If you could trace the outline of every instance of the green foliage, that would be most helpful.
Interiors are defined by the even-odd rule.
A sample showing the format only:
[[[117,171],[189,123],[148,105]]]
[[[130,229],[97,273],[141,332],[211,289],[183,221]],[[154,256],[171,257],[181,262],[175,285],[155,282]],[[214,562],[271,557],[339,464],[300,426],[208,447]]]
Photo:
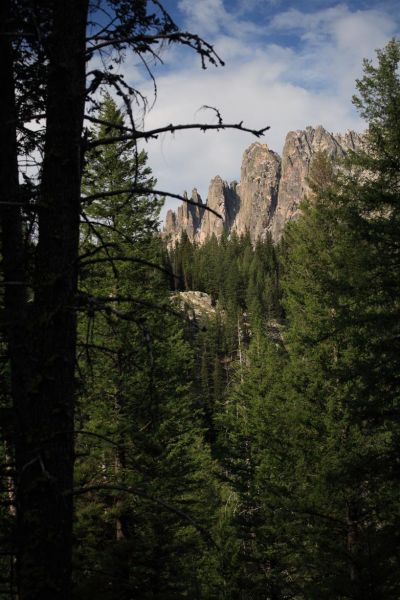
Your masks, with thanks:
[[[145,151],[135,152],[133,142],[127,141],[98,147],[91,150],[86,156],[87,162],[83,184],[84,193],[89,197],[101,193],[101,197],[90,201],[86,210],[87,215],[94,218],[97,223],[101,223],[102,237],[105,242],[124,243],[132,245],[144,239],[148,239],[157,229],[159,217],[160,202],[145,196],[141,196],[135,190],[141,187],[152,188],[156,181],[151,175],[151,169],[146,165],[147,157]],[[97,139],[120,133],[117,128],[124,125],[123,115],[110,95],[105,95],[98,117],[104,124],[98,125],[91,134]],[[90,229],[86,234],[89,238],[93,234]],[[118,194],[120,190],[126,192]],[[134,192],[129,192],[130,187]]]
[[[368,123],[368,150],[362,155],[362,161],[367,162],[369,167],[379,172],[381,177],[398,178],[399,167],[400,143],[399,121],[400,103],[399,87],[400,79],[399,69],[400,55],[400,45],[398,40],[392,39],[384,49],[377,51],[378,64],[375,66],[370,60],[364,60],[364,75],[362,79],[357,81],[357,87],[359,94],[353,97],[353,102]]]
[[[222,465],[234,494],[234,508],[230,516],[231,532],[231,544],[227,554],[230,560],[231,597],[240,599],[285,597],[285,579],[290,579],[290,573],[285,570],[287,566],[281,557],[285,548],[284,533],[278,529],[282,521],[279,517],[283,508],[281,498],[285,498],[286,486],[282,465],[287,458],[287,448],[284,441],[286,432],[285,426],[286,412],[282,404],[277,403],[271,387],[277,387],[277,377],[284,363],[284,353],[259,334],[253,339],[246,357],[246,365],[237,372],[236,385],[229,395],[225,411],[219,416],[221,455]],[[266,466],[273,475],[267,485],[263,477],[263,470]]]
[[[192,369],[191,350],[184,339],[181,325],[171,308],[165,274],[151,267],[162,262],[162,249],[156,233],[159,205],[132,193],[114,193],[129,186],[138,188],[139,182],[150,188],[154,183],[143,152],[137,157],[130,145],[122,144],[96,152],[88,166],[85,188],[88,197],[112,192],[91,202],[82,234],[83,272],[80,289],[86,302],[80,325],[80,375],[82,383],[77,420],[77,452],[76,485],[80,491],[76,506],[76,598],[122,598],[210,598],[219,582],[205,574],[213,571],[212,540],[213,517],[218,508],[219,492],[214,473],[215,468],[204,440],[202,410],[196,406],[189,382]],[[99,116],[102,121],[123,124],[122,116],[110,97],[106,97]],[[100,228],[101,236],[94,235]]]
[[[279,272],[279,263],[277,250],[269,237],[264,241],[259,241],[254,248],[248,235],[239,238],[235,233],[229,239],[224,235],[219,242],[214,235],[199,247],[191,243],[184,232],[181,239],[170,252],[170,266],[179,277],[181,290],[197,290],[207,292],[211,297],[213,302],[218,304],[227,314],[225,332],[228,350],[231,351],[237,347],[237,323],[244,313],[248,315],[253,331],[264,328],[269,319],[282,317],[282,309],[280,301]]]
[[[236,572],[243,574],[237,585],[243,588],[241,597],[314,598],[398,598],[400,592],[398,531],[400,514],[399,479],[397,450],[399,442],[399,327],[398,314],[399,282],[398,241],[400,232],[398,171],[392,166],[399,162],[398,129],[395,125],[400,114],[399,43],[393,41],[378,54],[378,67],[365,64],[365,76],[358,84],[360,98],[355,102],[370,122],[365,148],[347,160],[347,170],[335,177],[325,155],[317,156],[310,175],[313,197],[303,204],[303,216],[288,228],[282,245],[283,267],[283,300],[286,318],[283,345],[265,345],[255,338],[252,343],[247,369],[229,398],[231,402],[221,420],[226,429],[224,454],[229,475],[237,493],[237,514],[249,517],[244,527],[238,520],[233,533],[242,539]],[[257,296],[257,279],[253,278],[252,299]]]
[[[249,236],[213,237],[198,248],[185,235],[169,254],[153,234],[157,208],[131,193],[91,203],[87,215],[104,225],[105,239],[94,239],[89,223],[83,230],[82,250],[90,258],[82,280],[83,292],[94,299],[81,324],[83,346],[80,367],[84,376],[79,415],[79,485],[88,489],[77,501],[77,557],[87,571],[77,581],[79,599],[95,591],[96,597],[270,599],[398,599],[400,592],[399,403],[400,392],[399,361],[400,224],[398,119],[400,114],[399,43],[393,40],[378,55],[378,64],[367,63],[355,102],[370,125],[363,149],[349,155],[338,173],[323,151],[314,157],[309,174],[310,197],[303,202],[301,217],[289,226],[278,247],[269,238],[252,246]],[[187,325],[185,331],[170,311],[168,288],[208,292],[216,314]],[[116,156],[95,156],[97,181],[109,191],[151,178],[142,155],[133,183]],[[149,271],[148,262],[160,262],[176,275],[168,280],[158,271]],[[128,255],[136,261],[95,262],[94,258]],[[108,118],[121,119],[110,99],[106,99]],[[96,179],[88,177],[87,195],[96,194]]]

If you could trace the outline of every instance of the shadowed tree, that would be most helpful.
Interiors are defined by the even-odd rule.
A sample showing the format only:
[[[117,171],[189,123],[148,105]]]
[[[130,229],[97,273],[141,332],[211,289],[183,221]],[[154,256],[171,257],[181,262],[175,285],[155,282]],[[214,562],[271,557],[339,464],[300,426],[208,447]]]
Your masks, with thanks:
[[[178,43],[189,47],[199,54],[203,66],[223,64],[212,47],[197,36],[178,29],[159,2],[112,0],[90,3],[86,0],[49,0],[39,3],[29,0],[4,0],[0,7],[0,78],[2,85],[0,104],[0,219],[4,307],[2,325],[9,359],[12,433],[17,515],[16,542],[18,594],[19,600],[71,598],[71,561],[73,498],[74,435],[73,430],[76,351],[76,307],[82,300],[77,294],[80,220],[87,218],[82,208],[81,175],[87,149],[129,140],[149,139],[163,132],[191,129],[221,129],[228,127],[245,130],[242,124],[175,124],[149,131],[137,129],[132,104],[142,98],[140,91],[130,88],[112,67],[131,51],[141,60],[156,59],[160,44]],[[120,124],[118,134],[112,133],[93,141],[86,140],[84,119],[97,122],[91,111],[97,104],[98,90],[110,85],[123,99],[128,116],[127,124]],[[124,190],[118,190],[118,194],[150,193],[138,181]],[[34,175],[24,168],[32,163],[32,156],[36,167]],[[36,119],[39,127],[28,127]],[[252,132],[261,136],[264,130]],[[164,195],[152,189],[154,195]]]

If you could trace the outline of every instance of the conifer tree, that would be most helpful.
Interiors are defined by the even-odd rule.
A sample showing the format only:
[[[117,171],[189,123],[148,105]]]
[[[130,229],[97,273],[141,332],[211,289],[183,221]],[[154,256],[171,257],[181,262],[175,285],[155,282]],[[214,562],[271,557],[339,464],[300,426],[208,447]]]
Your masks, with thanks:
[[[362,151],[352,154],[337,176],[323,153],[315,159],[309,176],[313,194],[303,205],[303,215],[288,227],[280,251],[283,258],[285,326],[283,340],[265,344],[261,338],[252,341],[244,378],[229,395],[226,411],[221,417],[224,463],[238,502],[232,522],[236,540],[242,540],[233,560],[237,560],[235,592],[241,598],[307,598],[396,599],[400,590],[398,529],[400,505],[397,449],[399,441],[399,329],[398,318],[399,278],[398,248],[399,230],[398,125],[400,111],[399,42],[393,40],[378,55],[377,65],[365,62],[365,77],[358,82],[359,96],[355,102],[370,123]]]
[[[217,506],[218,498],[211,459],[203,440],[201,417],[190,391],[191,355],[180,325],[170,306],[165,278],[155,266],[160,258],[160,242],[155,236],[159,205],[129,193],[92,203],[88,210],[82,245],[83,259],[82,292],[92,304],[93,314],[84,313],[80,323],[81,343],[80,371],[83,384],[77,421],[78,451],[81,456],[77,466],[77,485],[82,491],[77,504],[76,540],[77,544],[76,559],[85,576],[78,569],[76,577],[77,598],[85,598],[94,593],[99,598],[177,598],[195,595],[214,585],[212,577],[204,579],[203,569],[211,570],[212,557],[208,557],[211,517]],[[133,146],[117,145],[106,151],[98,151],[89,164],[86,184],[92,198],[98,192],[123,190],[134,179],[136,189],[139,181],[151,188],[153,181],[143,153],[136,157]],[[105,97],[99,120],[122,125],[122,115],[111,98]],[[105,232],[99,237],[93,237],[93,225]]]
[[[397,531],[399,514],[398,475],[394,459],[400,431],[398,423],[399,365],[397,302],[399,295],[399,271],[394,254],[400,229],[397,209],[399,197],[398,174],[392,165],[399,160],[398,131],[394,126],[400,113],[399,42],[392,41],[378,55],[378,64],[365,63],[365,77],[358,83],[359,97],[355,102],[369,122],[364,150],[349,157],[346,171],[328,181],[329,165],[319,164],[324,168],[317,174],[313,200],[303,206],[303,215],[287,232],[287,254],[284,293],[288,327],[285,337],[288,359],[282,381],[284,403],[291,434],[288,458],[293,464],[285,473],[290,491],[285,527],[290,532],[293,579],[304,597],[337,598],[396,598],[399,592],[398,561],[399,552]],[[271,466],[265,465],[263,477],[266,491],[272,476]]]

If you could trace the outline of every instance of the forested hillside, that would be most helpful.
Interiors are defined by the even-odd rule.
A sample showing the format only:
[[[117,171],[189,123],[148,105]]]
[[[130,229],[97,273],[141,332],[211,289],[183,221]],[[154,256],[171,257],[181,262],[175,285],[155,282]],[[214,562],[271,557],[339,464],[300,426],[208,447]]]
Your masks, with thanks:
[[[212,448],[223,482],[231,488],[233,505],[230,519],[231,553],[230,598],[399,598],[399,459],[398,296],[399,108],[399,43],[392,42],[378,54],[379,67],[366,63],[354,102],[369,123],[366,147],[348,156],[339,175],[325,153],[316,154],[309,173],[310,196],[303,202],[301,218],[287,226],[282,242],[275,246],[268,240],[251,245],[250,237],[211,238],[201,246],[190,243],[185,233],[169,254],[169,267],[176,273],[175,289],[207,291],[216,306],[216,316],[210,321],[200,319],[200,333],[192,333],[197,353],[197,377]]]
[[[70,103],[63,105],[64,122],[60,120],[50,93],[30,98],[37,115],[49,101],[50,132],[16,137],[15,120],[3,118],[0,125],[19,152],[43,151],[43,171],[19,183],[0,165],[1,219],[1,320],[0,541],[0,600],[181,600],[398,600],[400,596],[400,103],[400,42],[393,40],[377,53],[377,64],[366,61],[353,101],[368,125],[362,148],[347,153],[338,170],[327,153],[319,152],[312,159],[300,216],[287,225],[279,242],[234,233],[208,237],[200,246],[184,233],[172,247],[158,229],[163,198],[145,152],[136,146],[138,135],[122,81],[110,69],[104,77],[114,93],[97,88],[96,74],[83,160],[66,152],[82,134],[76,114],[71,138]],[[211,46],[178,30],[163,10],[160,16],[130,14],[127,4],[119,3],[122,36],[133,33],[136,53],[151,50],[155,38],[192,46],[203,60],[217,61]],[[0,41],[26,77],[16,96],[31,92],[37,56],[7,45],[5,35]],[[51,24],[65,33],[67,10]],[[68,72],[56,48],[49,57]],[[70,189],[59,190],[60,181],[72,181]],[[143,35],[150,28],[156,32],[154,39]]]

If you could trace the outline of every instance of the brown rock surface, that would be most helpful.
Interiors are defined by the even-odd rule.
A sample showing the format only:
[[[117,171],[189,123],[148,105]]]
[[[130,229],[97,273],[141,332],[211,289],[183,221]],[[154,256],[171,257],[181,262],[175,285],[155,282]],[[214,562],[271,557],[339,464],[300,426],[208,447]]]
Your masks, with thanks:
[[[201,319],[205,317],[210,317],[215,316],[217,310],[212,301],[211,296],[203,292],[197,291],[188,291],[184,292],[178,292],[172,295],[172,300],[181,310],[185,311],[189,319]]]
[[[170,209],[167,213],[163,233],[163,235],[169,238],[171,245],[174,245],[180,238],[184,230],[186,232],[191,242],[197,241],[197,239],[204,212],[204,205],[200,196],[198,193],[196,188],[194,188],[190,199],[197,204],[197,206],[184,202],[178,208],[176,213]],[[183,196],[187,197],[186,191]]]
[[[177,234],[177,217],[176,213],[172,210],[171,209],[167,211],[166,216],[164,227],[164,233],[165,235],[169,235],[174,238]]]

